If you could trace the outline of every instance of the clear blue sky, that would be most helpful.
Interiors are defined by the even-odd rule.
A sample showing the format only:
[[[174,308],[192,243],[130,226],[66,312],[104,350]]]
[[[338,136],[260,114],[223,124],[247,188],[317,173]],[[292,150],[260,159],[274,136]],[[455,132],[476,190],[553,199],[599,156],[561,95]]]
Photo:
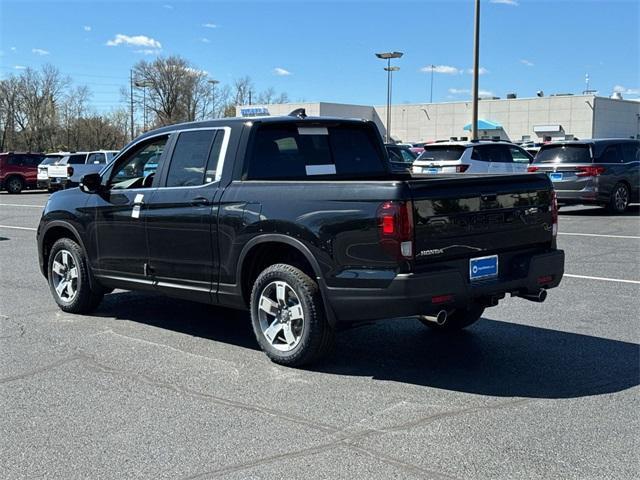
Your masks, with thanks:
[[[376,51],[400,50],[406,55],[395,64],[402,68],[394,77],[394,103],[428,101],[430,76],[420,69],[431,64],[438,65],[434,87],[434,102],[468,98],[471,81],[473,18],[473,0],[446,1],[315,1],[262,1],[192,2],[172,0],[132,2],[124,1],[0,1],[0,75],[4,77],[24,67],[52,63],[76,83],[88,85],[93,92],[92,101],[97,110],[106,110],[120,102],[119,86],[127,85],[130,66],[142,58],[151,59],[156,55],[179,54],[224,83],[248,74],[260,90],[270,86],[288,93],[291,100],[321,101],[382,105],[386,100],[386,82],[382,61],[374,57]],[[481,66],[487,71],[481,76],[480,89],[502,97],[513,90],[520,96],[534,96],[536,91],[580,93],[585,87],[585,73],[589,73],[591,87],[608,96],[616,87],[627,98],[640,98],[640,1],[584,1],[482,0],[481,41]]]

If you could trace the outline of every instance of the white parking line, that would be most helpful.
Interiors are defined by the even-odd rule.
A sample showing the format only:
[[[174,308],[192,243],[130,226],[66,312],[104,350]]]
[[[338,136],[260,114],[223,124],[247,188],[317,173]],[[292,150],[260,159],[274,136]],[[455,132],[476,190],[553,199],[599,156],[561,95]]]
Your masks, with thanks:
[[[566,273],[562,276],[567,277],[584,279],[595,280],[612,282],[623,283],[640,284],[640,281],[623,279],[618,279],[602,277],[586,276],[582,275],[568,274]]]
[[[21,230],[33,231],[37,231],[37,228],[26,227],[12,226],[4,225],[0,225],[0,228],[14,229]]]
[[[600,234],[580,233],[559,232],[558,235],[573,236],[578,236],[599,237],[610,238],[631,239],[640,239],[640,236],[613,235]]]
[[[22,204],[0,203],[0,206],[6,206],[23,207],[40,208],[44,208],[44,205],[32,205]]]

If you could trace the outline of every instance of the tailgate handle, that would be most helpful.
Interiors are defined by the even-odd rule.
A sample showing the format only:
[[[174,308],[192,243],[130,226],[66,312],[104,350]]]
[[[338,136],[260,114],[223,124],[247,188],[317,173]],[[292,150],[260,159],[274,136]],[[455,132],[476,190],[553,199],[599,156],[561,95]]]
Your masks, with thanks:
[[[484,201],[495,201],[497,198],[497,194],[481,194],[481,199]]]

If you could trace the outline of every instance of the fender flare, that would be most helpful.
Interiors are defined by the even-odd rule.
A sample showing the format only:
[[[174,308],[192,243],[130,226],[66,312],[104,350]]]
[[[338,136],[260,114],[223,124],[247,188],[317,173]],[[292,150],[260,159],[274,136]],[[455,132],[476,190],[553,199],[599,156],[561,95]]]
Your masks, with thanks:
[[[328,297],[326,287],[320,266],[318,262],[309,249],[303,242],[295,238],[282,234],[271,234],[267,233],[254,237],[246,243],[239,256],[236,271],[236,284],[240,287],[242,284],[242,271],[245,259],[252,248],[260,244],[269,242],[286,244],[294,248],[300,252],[310,264],[316,277],[316,280],[320,289],[324,307],[330,325],[335,326],[336,322],[336,317],[328,301]]]

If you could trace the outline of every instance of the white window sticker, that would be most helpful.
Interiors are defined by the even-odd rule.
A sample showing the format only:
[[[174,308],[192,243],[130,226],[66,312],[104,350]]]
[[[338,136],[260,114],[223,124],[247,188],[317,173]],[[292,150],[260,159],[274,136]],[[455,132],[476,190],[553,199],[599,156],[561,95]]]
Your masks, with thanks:
[[[135,196],[134,203],[135,204],[140,204],[143,202],[144,194],[138,194]]]
[[[298,130],[298,134],[301,135],[328,135],[328,131],[326,127],[299,127]]]
[[[134,205],[131,216],[133,218],[139,218],[141,209],[140,205]]]
[[[325,165],[308,165],[304,168],[306,168],[306,174],[310,176],[313,175],[323,175],[336,174],[336,169],[334,164],[327,164]]]

